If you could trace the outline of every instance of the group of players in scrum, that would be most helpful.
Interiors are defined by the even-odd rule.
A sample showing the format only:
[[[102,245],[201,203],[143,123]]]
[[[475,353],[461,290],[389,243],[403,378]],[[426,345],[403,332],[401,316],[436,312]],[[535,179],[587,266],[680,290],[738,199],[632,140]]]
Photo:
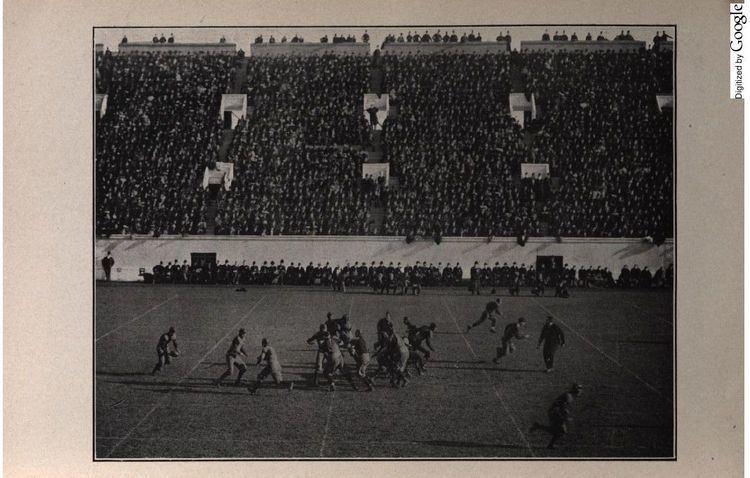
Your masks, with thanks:
[[[354,328],[348,315],[335,319],[329,311],[325,322],[306,342],[317,347],[313,380],[313,386],[319,386],[321,374],[325,377],[330,391],[336,391],[334,376],[339,373],[343,374],[354,390],[358,390],[355,380],[344,366],[344,351],[348,352],[355,362],[356,375],[371,392],[375,389],[375,378],[381,375],[389,377],[391,387],[403,387],[409,382],[411,366],[420,375],[426,371],[425,363],[434,351],[432,342],[436,329],[436,323],[418,326],[404,316],[403,323],[406,328],[406,335],[398,334],[389,311],[377,323],[377,339],[371,352],[361,330]],[[552,437],[547,447],[554,448],[555,442],[566,433],[573,401],[581,392],[581,386],[575,383],[571,388],[558,397],[548,409],[549,425],[534,424],[531,431],[546,430]],[[254,395],[267,377],[271,376],[277,386],[293,390],[295,382],[284,383],[280,357],[267,338],[262,338],[261,351],[257,358],[256,365],[265,363],[254,384],[248,385],[248,391]],[[247,369],[243,359],[249,356],[245,348],[246,330],[241,328],[226,353],[226,371],[213,383],[217,387],[237,369],[236,386],[240,386]],[[537,347],[543,346],[543,356],[547,373],[553,372],[554,358],[556,351],[565,345],[565,335],[549,315],[540,335]],[[530,336],[521,332],[526,326],[526,320],[522,317],[505,327],[493,362],[497,364],[501,359],[515,350],[513,341],[526,339]],[[172,327],[160,336],[157,346],[158,360],[151,374],[157,373],[176,356],[180,354],[176,339],[176,330]],[[474,323],[467,326],[466,333],[488,320],[491,324],[490,331],[495,333],[501,300],[499,298],[486,304],[480,318]],[[374,357],[378,366],[376,374],[368,375],[368,366]]]

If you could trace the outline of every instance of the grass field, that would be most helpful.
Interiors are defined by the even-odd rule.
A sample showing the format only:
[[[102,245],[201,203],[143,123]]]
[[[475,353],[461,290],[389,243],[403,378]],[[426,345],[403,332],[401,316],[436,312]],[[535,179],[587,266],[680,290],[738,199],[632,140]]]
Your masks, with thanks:
[[[501,309],[505,318],[498,328],[523,315],[532,339],[517,344],[516,352],[495,366],[491,361],[501,336],[490,333],[488,323],[464,334],[466,325],[476,320],[490,296],[471,297],[466,290],[425,290],[421,296],[381,296],[362,289],[342,294],[319,288],[252,288],[240,293],[230,286],[157,286],[101,283],[96,286],[95,349],[95,451],[97,459],[148,458],[188,458],[487,457],[510,458],[543,457],[673,457],[673,302],[671,293],[659,291],[572,290],[571,299],[520,297],[504,297]],[[436,353],[428,363],[428,374],[413,378],[405,388],[393,389],[382,378],[374,392],[356,391],[340,376],[336,392],[311,385],[315,349],[304,342],[324,320],[327,310],[338,316],[348,311],[372,347],[377,319],[390,310],[398,331],[403,331],[402,317],[407,314],[415,323],[437,322]],[[252,397],[244,387],[213,387],[212,382],[223,372],[225,350],[240,327],[247,328],[252,356],[259,354],[261,337],[267,337],[281,357],[285,379],[295,381],[295,390],[276,389],[268,379],[258,394]],[[574,422],[555,450],[547,450],[548,434],[528,430],[535,421],[545,422],[548,405],[575,380],[586,388],[573,407]],[[556,357],[556,371],[547,375],[536,339],[547,314],[554,314],[566,335],[567,344]],[[171,325],[176,328],[182,355],[160,373],[152,377],[156,341]],[[248,359],[247,382],[259,372]]]

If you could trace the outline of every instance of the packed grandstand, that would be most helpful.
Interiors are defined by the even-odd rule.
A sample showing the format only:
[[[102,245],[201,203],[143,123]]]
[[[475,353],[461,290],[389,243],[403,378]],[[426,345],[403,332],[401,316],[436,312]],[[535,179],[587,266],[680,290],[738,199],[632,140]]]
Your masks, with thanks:
[[[654,47],[625,50],[502,49],[473,53],[461,51],[387,54],[388,46],[405,42],[394,34],[368,54],[272,55],[159,52],[99,52],[96,56],[96,93],[107,96],[107,108],[96,120],[96,235],[367,235],[439,238],[443,236],[490,237],[651,237],[656,242],[673,236],[673,113],[657,104],[656,95],[672,95],[672,50]],[[247,113],[231,124],[220,115],[223,94],[247,95]],[[520,94],[534,102],[535,113],[521,124],[510,109],[509,95]],[[362,105],[365,94],[388,95],[388,116],[381,122]],[[219,164],[231,164],[231,187],[210,187],[204,177]],[[456,41],[446,31],[413,36],[421,41],[488,43],[459,31]],[[369,162],[389,165],[388,181],[363,173]],[[523,173],[522,165],[546,165],[545,173]],[[351,44],[352,36],[329,45]]]

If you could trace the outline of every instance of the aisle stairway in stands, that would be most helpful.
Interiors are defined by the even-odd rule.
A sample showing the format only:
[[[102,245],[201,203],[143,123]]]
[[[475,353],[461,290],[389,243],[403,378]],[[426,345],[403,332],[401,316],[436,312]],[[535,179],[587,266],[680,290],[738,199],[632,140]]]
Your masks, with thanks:
[[[231,82],[229,94],[238,94],[242,93],[243,86],[246,80],[247,66],[248,62],[247,58],[237,58],[235,66],[235,71]],[[224,129],[223,133],[222,142],[217,157],[217,162],[227,162],[228,155],[235,133],[233,129]],[[206,214],[206,233],[211,235],[215,234],[216,217],[218,206],[217,199],[209,199]]]
[[[367,163],[379,163],[383,162],[382,134],[382,130],[371,130],[370,146],[363,148],[367,151]],[[383,86],[384,72],[381,64],[376,57],[374,57],[369,71],[370,75],[370,83],[368,93],[383,94]],[[372,204],[369,209],[368,214],[371,225],[371,230],[381,232],[385,218],[385,204]],[[389,118],[392,116],[389,110]]]

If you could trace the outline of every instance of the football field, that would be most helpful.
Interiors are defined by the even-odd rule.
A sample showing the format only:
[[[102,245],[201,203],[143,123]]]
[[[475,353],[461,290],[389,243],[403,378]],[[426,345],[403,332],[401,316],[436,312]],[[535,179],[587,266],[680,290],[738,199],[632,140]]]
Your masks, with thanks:
[[[496,365],[492,363],[501,335],[490,333],[488,322],[466,333],[466,325],[475,321],[493,295],[471,296],[466,289],[427,289],[419,296],[388,296],[357,288],[342,295],[324,288],[280,287],[248,287],[246,292],[236,292],[234,286],[96,284],[95,349],[95,451],[97,459],[150,458],[390,458],[673,457],[673,296],[667,291],[571,290],[571,299],[535,298],[524,289],[520,298],[503,295],[498,330],[523,315],[530,339],[516,343],[516,351]],[[316,332],[329,310],[336,317],[349,312],[354,328],[360,328],[372,349],[377,320],[390,310],[398,333],[405,334],[403,316],[420,325],[436,322],[435,353],[427,363],[427,374],[413,377],[405,388],[391,388],[386,378],[379,378],[372,393],[357,381],[358,392],[342,377],[337,377],[337,391],[329,392],[323,378],[319,387],[311,385],[316,349],[305,341]],[[242,380],[249,385],[262,367],[253,365],[266,336],[281,358],[285,380],[294,382],[294,391],[275,387],[268,378],[257,395],[250,395],[245,387],[232,387],[234,376],[218,389],[212,383],[225,369],[225,352],[240,327],[247,329],[248,371]],[[573,404],[573,421],[554,451],[546,448],[549,437],[544,431],[529,431],[535,421],[547,423],[547,407],[574,382],[584,385],[583,392]],[[556,355],[554,373],[546,374],[537,338],[547,315],[553,315],[566,335],[566,346]],[[174,325],[182,355],[153,377],[158,337]],[[345,353],[346,366],[353,371],[353,360]]]

